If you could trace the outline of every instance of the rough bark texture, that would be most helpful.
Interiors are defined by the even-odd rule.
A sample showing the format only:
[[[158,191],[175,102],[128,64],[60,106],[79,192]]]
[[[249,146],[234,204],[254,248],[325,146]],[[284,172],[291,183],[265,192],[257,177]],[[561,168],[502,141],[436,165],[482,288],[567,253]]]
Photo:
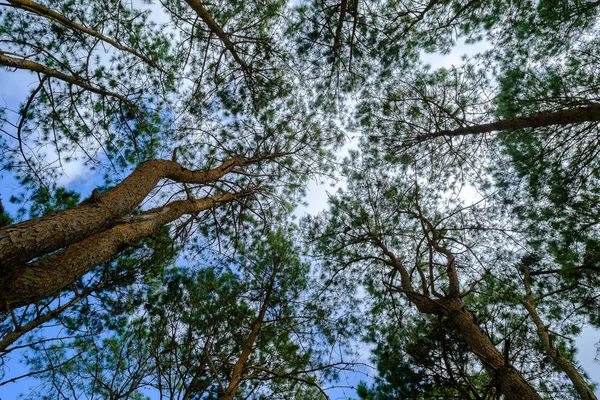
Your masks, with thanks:
[[[536,114],[526,117],[520,117],[506,120],[502,120],[491,123],[464,127],[452,130],[444,130],[428,134],[421,135],[416,137],[416,141],[422,141],[440,137],[449,137],[489,133],[497,131],[509,131],[527,128],[536,128],[557,125],[569,125],[590,122],[600,121],[600,105],[592,105],[592,106],[576,108],[552,112],[545,112]]]
[[[420,312],[445,316],[454,323],[461,338],[469,347],[470,351],[479,359],[501,393],[505,395],[507,400],[541,400],[541,398],[523,377],[520,372],[511,365],[506,365],[504,356],[474,321],[473,315],[467,311],[459,298],[449,297],[442,299],[436,300],[418,293],[407,293],[408,299],[417,306]]]
[[[414,304],[421,313],[441,315],[449,319],[455,326],[462,340],[468,345],[471,352],[479,359],[499,390],[507,400],[541,400],[541,398],[523,377],[520,372],[511,365],[507,365],[504,355],[499,351],[487,335],[476,324],[472,314],[465,308],[461,300],[459,281],[455,267],[455,257],[450,251],[439,244],[435,227],[424,218],[421,212],[414,214],[430,227],[433,236],[429,245],[447,258],[447,276],[450,286],[449,294],[438,298],[431,297],[427,289],[420,293],[414,289],[407,269],[402,262],[379,238],[373,237],[374,242],[388,259],[388,263],[400,276],[401,287],[410,302]],[[433,281],[429,283],[433,290]]]
[[[202,211],[220,204],[231,201],[244,194],[235,194],[228,193],[197,200],[186,200],[176,201],[155,209],[150,210],[138,216],[130,218],[100,233],[91,236],[30,264],[14,267],[4,271],[4,275],[0,280],[0,309],[5,310],[11,309],[38,301],[63,289],[74,282],[97,265],[108,260],[122,250],[153,234],[166,224],[175,220],[183,215]]]
[[[549,326],[545,326],[534,305],[534,299],[531,293],[530,278],[529,269],[523,265],[524,278],[526,291],[526,298],[523,304],[527,310],[533,321],[536,326],[537,335],[542,348],[546,355],[550,358],[557,368],[563,371],[568,376],[577,392],[582,400],[598,400],[592,389],[587,383],[583,377],[572,363],[560,353],[558,349],[552,343],[548,330]]]
[[[541,400],[541,398],[516,369],[511,365],[506,365],[504,356],[494,345],[489,338],[479,327],[474,321],[473,315],[465,309],[461,301],[457,299],[453,299],[443,303],[447,310],[447,316],[455,325],[459,333],[470,349],[479,359],[488,373],[494,381],[500,392],[505,395],[506,400]]]
[[[4,272],[8,269],[53,251],[57,250],[114,226],[120,219],[133,211],[145,198],[161,179],[167,178],[178,182],[200,184],[216,181],[236,167],[254,161],[250,159],[229,159],[216,169],[197,171],[188,170],[176,162],[165,160],[153,160],[142,164],[118,185],[97,197],[78,206],[55,214],[29,220],[0,229],[0,272]]]

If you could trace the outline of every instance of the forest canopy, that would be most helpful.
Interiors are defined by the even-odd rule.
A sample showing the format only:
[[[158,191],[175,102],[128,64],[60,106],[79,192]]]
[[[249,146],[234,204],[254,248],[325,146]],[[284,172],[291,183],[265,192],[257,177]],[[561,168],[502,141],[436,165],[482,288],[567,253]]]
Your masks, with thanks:
[[[6,0],[0,4],[0,78],[4,100],[0,112],[0,394],[47,399],[319,399],[347,397],[365,399],[596,399],[597,386],[578,362],[575,340],[585,327],[600,327],[600,73],[600,1],[473,1],[461,0],[398,1],[318,0],[199,1]],[[299,216],[298,208],[315,200],[310,188],[319,182],[331,183],[326,209]],[[483,49],[452,66],[423,62],[462,51],[467,46]]]

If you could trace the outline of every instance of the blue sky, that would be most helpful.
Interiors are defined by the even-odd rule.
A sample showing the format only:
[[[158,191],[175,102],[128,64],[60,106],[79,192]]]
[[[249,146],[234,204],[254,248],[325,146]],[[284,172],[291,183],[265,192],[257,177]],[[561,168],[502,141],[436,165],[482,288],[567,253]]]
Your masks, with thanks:
[[[17,110],[21,102],[37,81],[37,77],[33,74],[23,71],[9,72],[5,69],[0,69],[0,81],[1,107]],[[102,179],[84,166],[83,162],[72,162],[64,164],[64,174],[58,182],[59,186],[63,186],[81,193],[82,199],[88,196],[94,188],[102,183]],[[596,355],[596,345],[600,340],[600,331],[587,326],[576,340],[576,344],[579,351],[578,358],[579,362],[595,382],[600,382],[600,365],[595,361]],[[322,184],[314,182],[309,185],[307,198],[308,206],[299,208],[297,215],[308,213],[314,214],[326,208],[327,193],[336,190],[331,187],[331,181]],[[466,46],[461,42],[452,53],[444,56],[428,54],[424,56],[425,61],[431,64],[435,68],[461,64],[460,56],[464,54],[473,54],[485,49],[485,44],[477,46]],[[20,188],[18,182],[7,172],[2,172],[0,176],[0,196],[5,207],[10,213],[16,213],[16,207],[8,202],[11,195],[19,192]],[[7,400],[16,399],[18,393],[23,392],[24,386],[35,384],[33,380],[16,382],[0,388],[0,400]],[[12,355],[8,362],[9,372],[5,379],[19,375],[27,371],[18,363],[18,353]],[[351,386],[366,378],[365,374],[347,372],[344,376],[344,384]],[[332,399],[340,399],[355,396],[355,392],[350,389],[336,389],[331,391]],[[600,395],[600,388],[596,393]]]

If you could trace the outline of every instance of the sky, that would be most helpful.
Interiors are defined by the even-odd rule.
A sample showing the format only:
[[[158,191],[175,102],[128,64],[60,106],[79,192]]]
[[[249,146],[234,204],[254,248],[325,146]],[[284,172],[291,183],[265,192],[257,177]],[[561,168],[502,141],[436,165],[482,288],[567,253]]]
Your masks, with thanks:
[[[582,331],[575,339],[575,346],[578,350],[577,359],[579,364],[597,386],[596,395],[600,397],[600,363],[597,356],[597,348],[600,349],[600,330],[587,326]],[[429,64],[435,69],[457,67],[463,64],[463,56],[471,57],[487,50],[490,46],[484,43],[471,44],[467,45],[461,40],[450,53],[445,55],[426,53],[421,53],[421,59],[424,63]],[[307,200],[308,205],[299,207],[296,211],[296,215],[300,217],[306,214],[314,215],[327,209],[327,201],[329,194],[333,194],[336,190],[345,186],[343,182],[334,182],[327,180],[323,182],[311,182],[308,186]],[[478,195],[473,187],[465,187],[461,194],[464,200],[474,202],[478,200]],[[358,135],[350,133],[350,142],[341,150],[340,157],[347,155],[349,150],[357,148]],[[346,395],[352,391],[346,390],[342,393]]]
[[[0,107],[16,110],[27,93],[38,80],[35,76],[24,71],[10,72],[0,69]],[[579,363],[595,382],[600,383],[600,365],[596,360],[596,345],[600,340],[600,331],[587,326],[576,339]],[[82,162],[77,161],[63,164],[64,174],[59,181],[59,185],[81,192],[83,198],[87,197],[95,187],[101,184],[101,179],[93,174]],[[344,186],[343,182],[334,182],[327,180],[323,182],[309,182],[306,200],[309,205],[298,207],[295,213],[298,217],[308,214],[315,214],[326,209],[327,205],[328,193],[333,193],[339,188]],[[423,61],[432,65],[433,68],[458,66],[462,63],[461,56],[465,54],[474,55],[486,49],[485,43],[476,45],[466,45],[460,42],[451,53],[446,55],[430,54],[422,54]],[[16,208],[7,201],[18,188],[18,182],[7,173],[3,173],[0,177],[0,197],[6,209],[14,214]],[[24,381],[0,388],[0,400],[9,400],[16,399],[18,393],[22,391]],[[366,379],[366,375],[362,373],[345,373],[342,384],[353,386],[360,380]],[[351,389],[334,389],[330,392],[332,399],[341,399],[355,396],[355,392]],[[5,378],[18,375],[25,372],[14,357],[9,364],[10,374]],[[352,148],[356,148],[357,140],[356,134],[349,133],[351,140],[340,153],[341,158]],[[368,351],[366,347],[364,357],[368,357]],[[161,13],[158,23],[165,16]],[[466,193],[467,198],[475,193]],[[600,388],[596,393],[600,395]]]

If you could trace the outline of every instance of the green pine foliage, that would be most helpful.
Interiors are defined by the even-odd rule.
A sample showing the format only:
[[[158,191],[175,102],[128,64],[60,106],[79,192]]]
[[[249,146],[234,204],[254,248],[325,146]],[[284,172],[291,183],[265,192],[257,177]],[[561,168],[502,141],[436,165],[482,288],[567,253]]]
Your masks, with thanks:
[[[508,396],[449,312],[432,311],[419,301],[429,297],[439,308],[454,298],[505,361],[544,399],[578,398],[576,387],[546,350],[539,328],[523,304],[531,299],[555,352],[579,369],[574,341],[584,326],[600,327],[600,181],[598,113],[576,122],[539,123],[534,127],[484,129],[492,124],[593,109],[600,105],[598,67],[600,15],[597,1],[569,0],[478,1],[230,0],[214,3],[191,0],[148,2],[84,0],[26,2],[9,0],[0,5],[0,79],[27,79],[26,92],[0,106],[0,172],[19,183],[10,200],[18,210],[7,212],[0,202],[0,229],[20,221],[52,215],[96,200],[82,198],[65,172],[74,162],[101,181],[103,193],[146,161],[168,158],[191,170],[209,170],[232,158],[255,159],[209,184],[186,184],[164,179],[132,213],[106,222],[107,227],[123,226],[152,207],[226,193],[246,193],[248,197],[179,218],[144,239],[131,243],[53,296],[0,315],[0,387],[11,383],[9,359],[18,353],[40,386],[27,396],[43,398],[125,398],[216,399],[225,396],[237,363],[245,354],[235,398],[268,399],[326,399],[329,386],[344,386],[345,370],[359,371],[357,347],[369,349],[360,361],[372,364],[372,373],[351,383],[360,399],[494,399]],[[303,201],[309,184],[332,177],[342,188],[328,192],[328,208],[319,214],[302,218],[297,229],[291,213]],[[449,55],[457,44],[483,44],[486,51],[443,68],[422,63],[422,54]],[[354,135],[359,146],[340,159],[337,152]],[[27,268],[51,252],[14,268]]]

